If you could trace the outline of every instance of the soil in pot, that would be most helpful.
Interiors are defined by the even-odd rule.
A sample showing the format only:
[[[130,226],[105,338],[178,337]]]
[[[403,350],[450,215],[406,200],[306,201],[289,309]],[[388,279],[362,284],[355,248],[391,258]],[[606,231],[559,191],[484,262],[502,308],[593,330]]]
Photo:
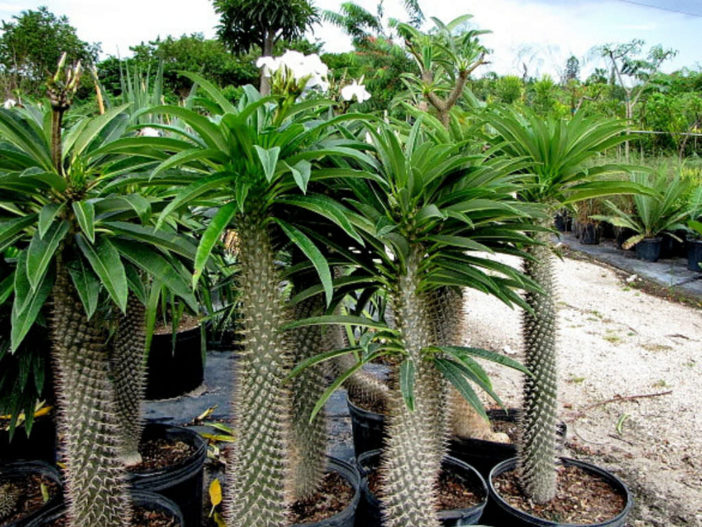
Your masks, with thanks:
[[[130,468],[129,480],[134,489],[146,490],[158,493],[172,500],[181,510],[186,527],[200,527],[201,523],[203,491],[203,473],[207,450],[205,441],[195,432],[184,428],[150,423],[145,427],[140,448],[142,463]]]
[[[439,478],[439,518],[445,527],[471,525],[477,522],[481,516],[487,501],[487,488],[483,479],[475,469],[460,460],[448,456],[444,459],[442,471]],[[381,483],[378,469],[380,462],[380,450],[375,450],[361,455],[358,459],[358,463],[364,476],[362,487],[363,494],[357,517],[356,526],[361,527],[375,527],[381,525],[381,514],[379,496],[381,492]]]
[[[194,317],[186,316],[182,320],[176,335],[175,346],[173,344],[172,328],[164,326],[155,329],[148,357],[147,365],[148,373],[147,379],[146,398],[151,400],[164,399],[180,396],[193,390],[201,385],[204,379],[204,357],[201,332],[199,321]]]
[[[180,527],[184,525],[181,513],[177,506],[170,500],[155,493],[142,491],[132,491],[133,509],[133,515],[131,527]],[[61,507],[48,512],[26,527],[68,527],[68,522],[65,509]]]
[[[60,501],[61,487],[58,472],[52,469],[53,473],[47,472],[51,467],[47,465],[39,472],[37,463],[14,463],[10,466],[4,467],[0,473],[0,526],[7,527],[24,526],[32,518],[39,514],[42,510],[53,506]]]
[[[579,461],[563,458],[557,469],[558,492],[555,498],[546,504],[535,504],[522,493],[515,470],[516,458],[501,463],[494,468],[490,476],[491,501],[495,501],[498,509],[502,511],[501,520],[515,526],[538,526],[585,525],[614,527],[623,525],[632,504],[631,497],[625,485],[614,476],[595,466]]]

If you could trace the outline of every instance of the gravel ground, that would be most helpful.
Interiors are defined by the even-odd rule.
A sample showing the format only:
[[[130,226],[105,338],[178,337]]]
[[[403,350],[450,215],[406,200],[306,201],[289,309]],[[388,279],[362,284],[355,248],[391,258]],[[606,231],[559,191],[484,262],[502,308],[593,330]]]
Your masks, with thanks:
[[[700,383],[702,368],[702,310],[650,296],[637,288],[637,280],[602,265],[567,258],[555,264],[559,285],[559,353],[561,418],[568,424],[567,455],[591,461],[613,471],[629,485],[637,499],[628,527],[659,527],[702,526],[702,390]],[[475,291],[469,291],[466,300],[470,344],[502,352],[520,358],[520,314],[493,298]],[[490,366],[497,391],[507,403],[518,406],[520,395],[520,374]]]

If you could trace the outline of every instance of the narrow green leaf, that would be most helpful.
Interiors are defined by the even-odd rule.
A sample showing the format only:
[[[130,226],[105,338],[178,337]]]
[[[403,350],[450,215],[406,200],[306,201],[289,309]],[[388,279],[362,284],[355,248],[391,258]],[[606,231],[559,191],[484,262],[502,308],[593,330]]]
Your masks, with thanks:
[[[85,235],[91,243],[95,243],[95,212],[93,204],[87,201],[80,201],[76,202],[73,202],[72,207],[79,225]]]
[[[482,403],[464,376],[463,372],[459,366],[454,362],[447,359],[435,358],[434,362],[437,368],[467,401],[481,416],[487,420],[488,418]]]
[[[77,292],[82,303],[88,319],[91,319],[98,306],[100,287],[100,282],[93,272],[87,268],[82,260],[80,259],[70,265],[68,269]]]
[[[301,362],[295,366],[288,376],[288,379],[292,379],[301,373],[306,369],[322,362],[344,355],[358,351],[361,349],[357,347],[351,347],[349,348],[345,348],[324,352],[309,358]]]
[[[400,367],[400,390],[405,403],[410,411],[414,411],[414,394],[415,372],[415,365],[413,359],[407,358],[402,363]]]
[[[39,213],[39,217],[38,228],[39,234],[42,239],[57,215],[61,213],[65,205],[66,204],[50,203],[42,208]]]
[[[238,202],[232,201],[219,209],[203,234],[195,256],[194,271],[192,279],[192,287],[194,288],[209,258],[213,248],[220,239],[223,232],[227,228],[238,209]]]
[[[466,355],[474,356],[480,358],[511,368],[533,377],[533,374],[521,363],[501,354],[484,349],[479,348],[455,346],[441,346],[432,348],[451,355],[459,357]]]
[[[124,313],[126,308],[128,293],[128,286],[124,266],[121,261],[119,251],[105,238],[100,238],[96,244],[89,244],[82,235],[76,235],[76,241],[80,249],[90,264],[93,270],[100,279],[105,288],[112,299]]]
[[[52,224],[45,237],[41,238],[37,230],[30,242],[27,252],[26,269],[28,281],[34,290],[40,282],[42,282],[44,275],[50,263],[53,259],[60,243],[66,235],[69,229],[69,223],[64,220],[59,223]]]
[[[324,315],[322,316],[313,317],[297,320],[286,324],[280,329],[286,330],[315,325],[350,325],[369,328],[387,330],[389,329],[384,322],[380,322],[364,317],[344,315]]]
[[[293,177],[296,183],[303,193],[306,193],[307,188],[310,178],[311,174],[311,170],[312,164],[305,160],[301,160],[293,166],[290,167]]]
[[[328,263],[325,257],[317,247],[305,234],[295,227],[280,219],[276,218],[275,221],[283,230],[287,236],[309,259],[313,264],[316,269],[322,283],[324,287],[327,304],[330,304],[333,296],[333,289],[332,278]]]
[[[254,145],[254,148],[257,154],[263,168],[266,180],[271,183],[274,176],[281,148],[277,146],[269,149],[264,149],[258,145]]]
[[[8,241],[13,238],[27,227],[33,224],[36,220],[36,214],[32,214],[22,217],[0,222],[0,245],[4,245]]]
[[[23,289],[29,293],[26,297],[21,297],[17,296],[18,287],[15,288],[16,294],[12,309],[11,318],[11,349],[16,351],[19,346],[35,322],[40,311],[50,294],[54,283],[54,272],[48,272],[44,274],[43,279],[34,290],[30,290],[26,275],[20,278],[27,286]],[[17,277],[24,274],[25,266],[19,265],[15,274],[17,285]]]

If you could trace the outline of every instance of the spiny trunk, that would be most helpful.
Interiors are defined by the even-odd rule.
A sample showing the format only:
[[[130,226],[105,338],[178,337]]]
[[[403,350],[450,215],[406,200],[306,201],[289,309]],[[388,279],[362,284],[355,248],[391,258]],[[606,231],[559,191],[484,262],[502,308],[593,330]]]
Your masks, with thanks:
[[[408,526],[439,527],[440,523],[437,518],[438,498],[436,491],[442,454],[438,449],[442,443],[438,436],[443,432],[437,430],[437,415],[445,410],[440,407],[443,380],[432,365],[421,358],[421,350],[431,343],[431,331],[427,319],[427,299],[416,290],[420,280],[418,269],[422,253],[416,250],[408,259],[406,274],[400,276],[392,298],[397,327],[401,333],[408,356],[414,361],[416,368],[414,388],[415,409],[411,411],[407,408],[398,386],[399,371],[394,372],[391,395],[389,400],[386,448],[381,457],[381,474],[383,490],[382,505],[386,527],[404,527]]]
[[[324,409],[320,411],[312,422],[308,421],[317,402],[324,392],[326,387],[324,363],[320,363],[305,370],[291,381],[292,405],[292,433],[291,442],[294,466],[293,481],[295,498],[302,500],[311,499],[322,483],[326,465],[327,421]],[[290,337],[294,364],[298,364],[305,360],[331,348],[329,333],[323,333],[322,326],[307,326],[293,331]],[[319,295],[298,303],[295,307],[294,318],[298,320],[322,314],[324,306],[323,298]]]
[[[135,465],[142,461],[138,450],[143,428],[141,406],[144,399],[146,386],[145,327],[145,307],[134,295],[130,294],[127,306],[126,314],[120,316],[118,329],[115,335],[112,353],[110,360],[112,377],[114,384],[118,425],[118,434],[121,456],[126,465]]]
[[[226,509],[228,526],[233,527],[280,527],[287,524],[287,510],[291,499],[289,450],[290,420],[290,394],[284,382],[290,370],[290,358],[289,345],[279,328],[290,320],[282,303],[280,279],[275,267],[273,250],[267,230],[257,218],[239,219],[239,248],[241,309],[244,331],[243,347],[238,361],[233,399],[236,441],[227,474],[230,491]]]
[[[0,521],[1,521],[8,517],[13,511],[18,503],[20,495],[20,492],[16,485],[12,483],[5,483],[0,486]]]
[[[524,263],[525,274],[534,280],[542,289],[543,293],[529,292],[525,299],[534,312],[523,311],[523,333],[525,357],[525,365],[535,377],[527,377],[524,384],[523,414],[519,450],[519,471],[521,484],[527,495],[537,503],[544,503],[552,499],[556,492],[556,476],[555,455],[556,451],[557,399],[556,329],[557,317],[552,257],[548,243],[548,235],[538,234],[537,241],[545,244],[529,247],[528,251],[533,258]]]
[[[69,524],[74,527],[126,527],[130,525],[131,509],[125,483],[125,476],[118,454],[115,410],[113,389],[109,377],[109,358],[104,335],[97,323],[88,321],[66,268],[58,261],[56,281],[53,292],[53,310],[51,324],[52,351],[56,368],[56,387],[59,406],[59,429],[63,442],[63,457],[66,464],[65,474]]]

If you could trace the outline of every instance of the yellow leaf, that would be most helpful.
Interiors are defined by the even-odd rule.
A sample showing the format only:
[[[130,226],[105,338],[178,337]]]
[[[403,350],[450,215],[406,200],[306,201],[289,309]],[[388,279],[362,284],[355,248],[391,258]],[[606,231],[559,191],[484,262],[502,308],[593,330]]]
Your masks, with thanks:
[[[210,500],[213,506],[214,507],[218,506],[222,500],[222,491],[220,482],[218,479],[214,479],[210,485],[209,490]]]
[[[217,526],[220,527],[226,527],[226,524],[223,519],[219,513],[215,513],[214,516],[214,520]]]

